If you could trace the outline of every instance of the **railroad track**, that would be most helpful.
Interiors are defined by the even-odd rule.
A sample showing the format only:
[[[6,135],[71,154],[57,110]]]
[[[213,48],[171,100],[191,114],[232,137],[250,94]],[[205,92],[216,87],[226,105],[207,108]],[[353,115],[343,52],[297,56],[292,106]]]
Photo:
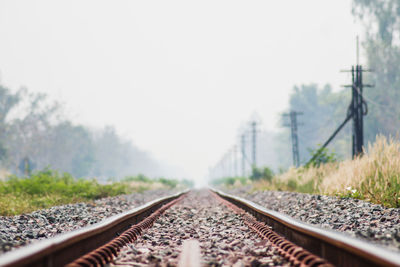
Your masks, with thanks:
[[[215,190],[197,192],[183,192],[156,200],[136,209],[108,219],[101,223],[31,245],[6,254],[0,258],[0,266],[122,266],[198,266],[202,265],[215,266],[372,266],[400,266],[400,255],[355,239],[333,232],[310,226],[276,212],[265,209],[249,201]]]

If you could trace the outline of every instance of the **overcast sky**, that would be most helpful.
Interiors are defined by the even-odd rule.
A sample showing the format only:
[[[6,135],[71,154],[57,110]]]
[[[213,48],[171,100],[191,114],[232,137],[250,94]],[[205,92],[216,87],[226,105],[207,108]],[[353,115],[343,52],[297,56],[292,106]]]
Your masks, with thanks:
[[[0,5],[0,71],[2,84],[14,89],[25,86],[32,91],[46,93],[53,98],[66,104],[68,115],[73,121],[96,127],[113,124],[119,133],[130,139],[139,147],[149,152],[156,158],[180,167],[191,177],[203,177],[207,171],[236,140],[238,127],[256,112],[260,116],[265,129],[276,130],[279,113],[287,108],[288,97],[293,85],[313,82],[322,85],[330,82],[335,88],[348,82],[346,75],[338,72],[355,63],[355,40],[360,31],[351,14],[351,0],[323,0],[236,1],[230,0],[172,1],[94,0],[66,1],[1,0]]]

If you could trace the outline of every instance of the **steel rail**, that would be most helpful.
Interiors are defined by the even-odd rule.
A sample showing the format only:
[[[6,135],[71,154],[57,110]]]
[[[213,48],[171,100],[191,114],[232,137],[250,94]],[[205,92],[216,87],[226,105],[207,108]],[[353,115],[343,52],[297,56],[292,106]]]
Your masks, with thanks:
[[[400,254],[388,250],[354,238],[352,238],[343,234],[309,225],[282,214],[275,211],[269,210],[257,204],[243,198],[234,196],[212,188],[210,190],[222,198],[251,214],[258,220],[267,224],[276,232],[297,245],[327,260],[337,266],[400,266]]]
[[[73,261],[83,255],[105,244],[116,237],[121,233],[128,229],[132,225],[139,223],[163,206],[187,193],[189,191],[185,191],[169,196],[160,198],[145,204],[139,207],[108,218],[103,221],[96,224],[40,241],[10,252],[5,254],[0,257],[0,267],[20,266],[45,267],[54,267],[63,266]]]

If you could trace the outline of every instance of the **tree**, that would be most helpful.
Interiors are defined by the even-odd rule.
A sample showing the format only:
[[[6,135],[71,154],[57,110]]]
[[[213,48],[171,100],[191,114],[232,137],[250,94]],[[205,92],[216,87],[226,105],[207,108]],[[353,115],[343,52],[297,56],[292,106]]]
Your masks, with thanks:
[[[152,176],[165,175],[165,169],[148,154],[134,146],[131,141],[121,138],[115,131],[113,127],[106,127],[100,131],[93,131],[82,125],[76,125],[64,117],[62,106],[56,102],[50,102],[44,94],[31,93],[26,89],[21,89],[15,94],[6,88],[0,85],[0,164],[14,174],[27,174],[32,170],[41,170],[47,168],[51,168],[64,172],[68,172],[77,177],[84,177],[95,176],[105,178],[121,178],[125,176],[141,173]]]
[[[337,157],[336,153],[332,152],[330,152],[328,148],[323,148],[324,149],[320,150],[321,148],[319,147],[318,147],[314,149],[310,149],[310,153],[313,159],[312,161],[308,162],[309,163],[305,166],[314,166],[318,167],[322,164],[337,162]]]
[[[365,88],[365,94],[369,107],[369,112],[365,123],[366,141],[374,141],[377,134],[391,135],[394,136],[398,133],[400,124],[400,107],[397,102],[400,98],[400,0],[353,0],[353,14],[365,24],[367,39],[364,44],[366,50],[368,65],[374,71],[370,76],[370,81],[375,84],[375,88]]]
[[[11,111],[16,107],[20,100],[20,92],[14,93],[16,94],[11,93],[9,89],[5,87],[0,85],[0,160],[5,160],[7,155],[7,145],[6,147],[7,141],[6,142],[7,133],[7,120]]]
[[[365,23],[366,28],[368,36],[373,40],[380,40],[390,46],[395,42],[394,37],[399,30],[400,22],[400,0],[353,0],[353,15],[359,18]]]
[[[299,144],[300,158],[302,163],[307,162],[310,158],[310,149],[314,149],[320,144],[324,143],[345,118],[348,105],[350,102],[350,92],[345,90],[333,92],[329,84],[320,89],[315,83],[307,85],[295,86],[291,95],[289,104],[290,110],[303,112],[303,115],[298,117],[298,123],[300,124],[298,128]],[[350,129],[349,126],[338,135],[330,146],[334,148],[339,153],[341,157],[349,156],[350,150]],[[287,117],[281,124],[288,124]],[[287,140],[289,140],[289,133],[287,133]]]
[[[93,139],[90,132],[83,126],[79,125],[74,125],[68,121],[64,121],[52,127],[49,136],[48,152],[50,157],[47,160],[48,164],[55,169],[69,172],[76,177],[84,177],[90,175],[95,161]]]
[[[33,165],[38,168],[45,167],[48,161],[48,153],[50,150],[49,144],[51,129],[57,118],[61,106],[57,103],[46,104],[46,95],[27,93],[29,92],[25,89],[19,91],[20,100],[16,109],[18,110],[17,114],[14,114],[14,118],[7,123],[5,134],[6,148],[8,152],[7,159],[7,165],[14,173],[18,173],[20,163],[24,158],[29,158]]]
[[[258,168],[253,166],[252,171],[252,175],[251,173],[250,179],[254,181],[262,180],[271,181],[274,175],[273,171],[269,168],[268,167]]]

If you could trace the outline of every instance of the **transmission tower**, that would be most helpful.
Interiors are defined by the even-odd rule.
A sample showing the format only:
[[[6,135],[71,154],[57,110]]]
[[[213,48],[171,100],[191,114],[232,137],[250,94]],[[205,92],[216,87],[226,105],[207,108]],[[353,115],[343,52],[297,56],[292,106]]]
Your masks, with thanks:
[[[245,177],[246,158],[245,151],[246,142],[245,138],[245,134],[242,134],[241,137],[241,157],[242,163],[241,161],[242,173],[242,177]]]
[[[363,72],[370,72],[370,70],[363,70],[362,65],[351,66],[353,67],[350,71],[352,76],[352,85],[347,85],[343,87],[350,87],[352,92],[352,98],[348,110],[347,118],[352,118],[353,123],[352,132],[352,154],[353,158],[363,154],[363,150],[364,141],[363,124],[363,118],[368,112],[368,108],[366,103],[363,97],[363,87],[372,87],[372,85],[363,84],[362,77]]]
[[[363,98],[362,93],[363,95],[363,87],[368,85],[363,85],[362,76],[363,70],[361,65],[356,65],[356,67],[353,66],[351,71],[352,73],[352,100],[350,106],[350,111],[353,115],[353,132],[352,136],[353,140],[352,151],[353,158],[362,154],[363,152],[364,139],[363,128],[363,116],[367,114],[367,107],[366,103]]]
[[[252,166],[254,169],[257,165],[256,159],[256,155],[257,137],[257,123],[258,122],[254,121],[252,123],[251,121],[252,135]]]
[[[290,113],[288,114],[282,114],[285,116],[289,116],[290,120],[290,125],[286,125],[284,126],[289,126],[291,129],[292,149],[293,161],[294,166],[299,167],[300,163],[299,151],[298,136],[298,130],[297,115],[303,115],[303,113],[302,112],[290,111]]]
[[[232,150],[233,154],[234,170],[234,176],[237,177],[238,177],[238,164],[237,149],[237,145],[234,145]]]

